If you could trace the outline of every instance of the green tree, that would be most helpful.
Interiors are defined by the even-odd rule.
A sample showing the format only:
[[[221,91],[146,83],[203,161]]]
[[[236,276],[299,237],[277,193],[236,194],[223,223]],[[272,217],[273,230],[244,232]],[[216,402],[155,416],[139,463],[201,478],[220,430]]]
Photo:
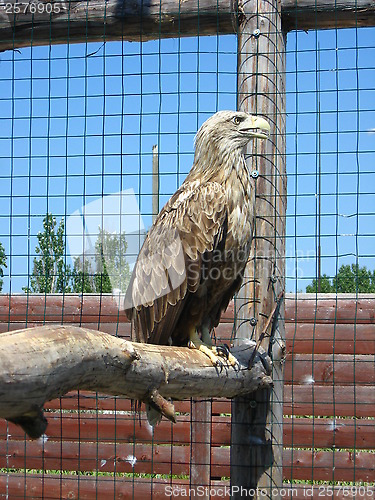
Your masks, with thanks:
[[[96,268],[95,279],[97,292],[110,293],[115,289],[125,291],[129,283],[131,275],[129,267],[125,257],[127,246],[125,232],[118,234],[109,232],[99,228],[99,232],[95,247],[96,249]]]
[[[365,266],[361,267],[357,264],[353,264],[349,265],[342,265],[339,269],[337,274],[331,279],[324,273],[321,278],[321,293],[357,293],[375,293],[375,270],[373,271],[368,270]],[[306,286],[306,292],[311,293],[316,293],[318,288],[318,283],[316,279],[313,279],[312,283]]]
[[[100,229],[100,233],[96,242],[95,249],[96,247],[95,261],[96,259],[96,270],[94,278],[95,287],[96,293],[112,293],[113,289],[110,276],[109,276],[107,268],[107,259],[111,258],[106,254],[105,247],[105,231],[101,232]]]
[[[64,223],[62,219],[56,229],[57,222],[55,217],[48,212],[43,221],[43,231],[38,233],[37,237],[38,241],[35,251],[38,255],[34,258],[32,275],[30,278],[30,287],[23,287],[24,292],[47,293],[68,293],[72,290],[69,285],[71,278],[71,270],[70,266],[66,264],[65,250]]]
[[[332,285],[329,277],[325,274],[324,273],[321,277],[320,284],[320,292],[323,293],[328,293],[333,292],[335,291]],[[317,293],[318,289],[318,280],[314,279],[313,279],[312,283],[306,286],[306,292],[309,293]]]
[[[357,264],[353,264],[349,265],[342,265],[337,274],[333,279],[333,289],[339,293],[354,293],[358,292],[365,293],[375,293],[375,271],[372,272],[366,268],[366,266],[361,267]]]
[[[99,228],[99,233],[95,245],[95,262],[93,270],[92,258],[76,258],[74,263],[73,276],[73,291],[79,293],[112,293],[114,289],[126,290],[131,276],[129,265],[126,261],[125,255],[127,248],[125,233],[117,234],[113,234]]]
[[[91,260],[87,258],[76,257],[74,261],[73,271],[72,276],[72,288],[73,292],[78,293],[94,293],[95,291],[94,272],[92,268]]]
[[[6,257],[5,250],[1,242],[0,243],[0,291],[2,291],[3,286],[3,282],[4,270],[7,266],[6,262],[7,258]]]

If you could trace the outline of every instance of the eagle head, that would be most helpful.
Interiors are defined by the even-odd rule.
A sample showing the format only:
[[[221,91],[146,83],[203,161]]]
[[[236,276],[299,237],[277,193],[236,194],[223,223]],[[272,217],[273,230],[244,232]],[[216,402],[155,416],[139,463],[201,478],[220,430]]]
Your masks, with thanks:
[[[258,138],[265,139],[269,136],[270,126],[264,118],[252,115],[239,111],[219,111],[209,118],[201,127],[197,133],[195,141],[196,151],[206,151],[209,149],[214,149],[219,152],[230,152],[243,149],[251,139]]]

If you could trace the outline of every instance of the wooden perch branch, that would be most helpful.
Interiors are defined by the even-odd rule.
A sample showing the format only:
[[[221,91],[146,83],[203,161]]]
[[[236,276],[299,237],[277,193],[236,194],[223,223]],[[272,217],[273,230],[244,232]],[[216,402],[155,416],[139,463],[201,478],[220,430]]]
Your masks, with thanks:
[[[256,356],[251,371],[247,368],[256,343],[250,341],[232,350],[242,366],[237,372],[231,367],[225,368],[220,372],[212,365],[207,357],[199,351],[183,348],[134,343],[100,332],[74,326],[60,326],[56,325],[20,330],[0,335],[0,417],[19,424],[32,437],[38,437],[44,433],[47,423],[42,411],[44,403],[75,389],[85,389],[113,395],[120,395],[139,400],[151,400],[172,421],[175,413],[166,398],[180,400],[195,397],[231,397],[252,392],[261,387],[269,387],[272,383],[270,376],[270,361],[263,353]]]

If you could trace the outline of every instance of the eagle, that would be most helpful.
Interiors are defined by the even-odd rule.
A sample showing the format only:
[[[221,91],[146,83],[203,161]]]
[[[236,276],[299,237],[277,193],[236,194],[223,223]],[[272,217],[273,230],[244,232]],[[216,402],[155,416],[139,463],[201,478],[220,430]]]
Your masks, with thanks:
[[[271,127],[264,118],[237,111],[219,111],[205,121],[196,135],[193,165],[184,182],[159,213],[148,232],[135,264],[125,299],[125,311],[132,325],[132,338],[139,342],[195,348],[205,353],[216,367],[223,367],[223,357],[235,367],[236,360],[227,349],[216,348],[211,341],[212,330],[219,324],[221,315],[241,285],[245,268],[250,252],[254,223],[255,180],[250,174],[245,161],[244,150],[249,141],[256,138],[267,139]]]

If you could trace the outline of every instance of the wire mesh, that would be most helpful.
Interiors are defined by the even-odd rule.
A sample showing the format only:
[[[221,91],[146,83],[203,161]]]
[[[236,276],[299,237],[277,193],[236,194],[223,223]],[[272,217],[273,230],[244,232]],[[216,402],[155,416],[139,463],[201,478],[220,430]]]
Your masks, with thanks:
[[[0,243],[0,267],[3,271],[1,331],[54,322],[74,322],[129,339],[131,329],[113,299],[122,291],[154,214],[153,198],[161,208],[183,181],[193,162],[194,134],[205,119],[218,110],[237,108],[237,36],[219,34],[219,17],[217,36],[202,37],[198,28],[188,37],[162,38],[162,29],[154,41],[124,41],[71,44],[34,46],[11,50],[0,54]],[[284,487],[266,497],[291,496],[297,490],[305,497],[312,491],[328,497],[333,486],[341,496],[371,496],[373,491],[373,358],[373,298],[359,294],[375,292],[373,216],[374,212],[374,82],[375,62],[374,27],[305,32],[296,30],[288,34],[286,60],[286,122],[288,189],[288,206],[286,218],[286,283],[285,316],[288,353],[285,370],[284,411]],[[190,406],[189,402],[176,403],[178,425],[164,421],[152,431],[143,415],[134,415],[128,400],[81,392],[47,404],[49,424],[46,437],[32,442],[15,426],[1,422],[1,447],[0,496],[7,498],[68,498],[72,491],[80,498],[151,498],[161,492],[168,496],[200,495],[230,497],[230,403],[219,399]],[[234,338],[234,310],[229,308],[215,334],[218,342]],[[33,261],[54,244],[56,248],[46,282]],[[121,255],[111,268],[100,257],[114,245]],[[153,187],[153,146],[157,144],[158,192]],[[78,317],[74,293],[83,295],[93,314],[80,307]],[[203,455],[192,457],[190,443],[195,442],[194,450]],[[201,477],[193,477],[192,462]],[[31,292],[44,295],[42,303]],[[332,292],[325,300],[319,292]],[[118,237],[125,231],[126,244]],[[351,291],[353,296],[336,294]]]

